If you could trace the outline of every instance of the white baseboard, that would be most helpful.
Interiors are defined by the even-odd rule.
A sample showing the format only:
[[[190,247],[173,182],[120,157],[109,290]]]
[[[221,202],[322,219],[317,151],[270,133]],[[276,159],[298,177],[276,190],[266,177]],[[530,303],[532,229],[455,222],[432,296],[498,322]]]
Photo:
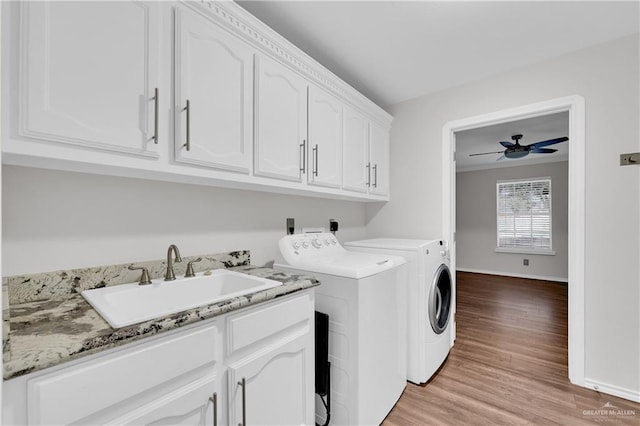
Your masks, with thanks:
[[[553,277],[545,276],[523,274],[492,271],[469,268],[460,267],[456,267],[456,271],[465,272],[485,274],[503,276],[507,276],[521,278],[540,280],[568,283],[568,278]]]
[[[632,401],[640,403],[640,390],[632,390],[619,387],[611,384],[603,383],[588,379],[585,379],[584,383],[584,387],[595,390],[595,391],[611,395]]]

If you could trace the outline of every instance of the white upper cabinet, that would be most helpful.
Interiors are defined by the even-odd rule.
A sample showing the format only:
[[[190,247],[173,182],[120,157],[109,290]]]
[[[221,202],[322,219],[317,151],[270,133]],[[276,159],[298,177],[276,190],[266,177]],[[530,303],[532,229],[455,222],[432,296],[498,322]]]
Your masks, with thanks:
[[[255,59],[255,142],[255,175],[294,181],[301,181],[303,173],[307,171],[304,155],[308,147],[306,143],[307,123],[307,82],[296,73],[261,54],[256,54]]]
[[[368,160],[369,154],[369,120],[361,114],[351,108],[345,107],[344,112],[343,173],[343,189],[358,192],[367,193],[370,183],[370,165]]]
[[[175,119],[175,149],[176,161],[208,167],[250,173],[252,152],[253,62],[253,51],[249,46],[198,13],[183,6],[174,8],[175,38],[175,72],[176,104],[174,108]]]
[[[333,96],[311,84],[309,88],[308,111],[308,183],[316,185],[339,188],[342,183],[342,138],[343,134],[342,121],[342,104]]]
[[[372,122],[370,129],[370,154],[369,159],[371,166],[371,178],[369,190],[371,194],[386,196],[389,195],[389,131],[381,126]]]
[[[131,1],[106,2],[24,2],[20,3],[19,68],[19,135],[26,137],[130,154],[156,157],[157,128],[155,124],[158,113],[154,90],[158,87],[159,3]],[[76,154],[82,157],[82,150]]]
[[[388,200],[388,132],[392,117],[233,2],[100,0],[96,1],[19,1],[3,3],[2,47],[3,105],[7,130],[2,136],[2,162],[7,164],[244,189],[365,201]]]

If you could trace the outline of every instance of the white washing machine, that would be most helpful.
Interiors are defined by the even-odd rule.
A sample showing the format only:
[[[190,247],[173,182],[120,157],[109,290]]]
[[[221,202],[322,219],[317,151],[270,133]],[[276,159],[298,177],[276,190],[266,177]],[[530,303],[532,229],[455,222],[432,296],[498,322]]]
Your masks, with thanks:
[[[408,296],[407,307],[408,344],[407,375],[409,381],[416,383],[423,383],[429,380],[445,360],[453,344],[455,329],[454,317],[455,307],[455,290],[449,266],[449,253],[444,240],[382,239],[372,239],[345,243],[347,249],[361,252],[400,255],[408,261],[407,280],[407,292]]]
[[[329,350],[331,393],[331,413],[330,424],[335,425],[379,425],[397,402],[406,385],[406,285],[406,262],[403,257],[386,254],[357,253],[345,250],[331,233],[316,234],[296,234],[283,237],[279,242],[280,253],[274,265],[275,269],[315,276],[322,284],[315,288],[316,310],[329,315]],[[316,423],[324,424],[326,416],[322,403],[316,403]]]

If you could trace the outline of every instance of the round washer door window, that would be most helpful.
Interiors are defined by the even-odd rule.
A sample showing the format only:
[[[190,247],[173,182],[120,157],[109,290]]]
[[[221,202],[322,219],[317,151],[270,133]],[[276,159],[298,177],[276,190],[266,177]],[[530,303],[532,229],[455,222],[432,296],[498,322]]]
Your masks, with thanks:
[[[441,264],[437,271],[429,293],[428,309],[428,313],[431,326],[436,334],[441,334],[446,328],[448,324],[451,309],[452,297],[452,290],[450,269],[445,264]]]

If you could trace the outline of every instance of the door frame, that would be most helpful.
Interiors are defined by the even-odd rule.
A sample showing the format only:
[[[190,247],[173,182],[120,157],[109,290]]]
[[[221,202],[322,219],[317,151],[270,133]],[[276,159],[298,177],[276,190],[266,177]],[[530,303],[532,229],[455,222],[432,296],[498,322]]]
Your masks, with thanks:
[[[456,193],[455,132],[569,111],[569,133],[568,196],[568,354],[568,364],[569,380],[576,385],[585,386],[585,302],[584,289],[585,267],[585,101],[581,95],[564,97],[447,122],[443,127],[442,140],[442,182],[442,213],[443,235],[450,243],[450,263],[452,272],[455,276],[456,261],[455,240],[456,212]]]

